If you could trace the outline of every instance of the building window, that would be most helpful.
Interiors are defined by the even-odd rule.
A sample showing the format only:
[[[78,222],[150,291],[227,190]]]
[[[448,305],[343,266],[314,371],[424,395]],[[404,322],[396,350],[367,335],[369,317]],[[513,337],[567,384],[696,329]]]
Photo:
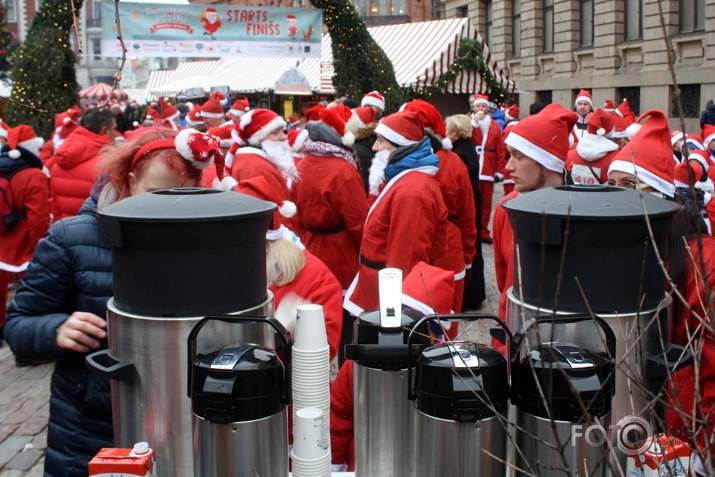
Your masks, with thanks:
[[[365,16],[367,13],[366,4],[366,0],[354,0],[354,5],[359,16]]]
[[[552,91],[550,90],[544,90],[542,91],[537,91],[537,97],[538,101],[542,103],[547,105],[552,103]]]
[[[695,84],[691,85],[679,85],[681,93],[681,99],[682,101],[684,118],[699,118],[700,114],[700,100],[701,96],[700,91],[700,84]],[[675,117],[679,117],[678,107],[674,97],[673,100],[673,106],[671,116]]]
[[[3,4],[4,3],[6,11],[6,22],[13,23],[17,22],[16,5],[15,0],[4,0]]]
[[[704,30],[705,22],[705,0],[680,0],[680,29],[681,33],[685,33]]]
[[[643,14],[644,10],[643,5],[643,0],[626,0],[625,11],[625,40],[637,40],[643,38]]]
[[[580,47],[590,47],[594,45],[594,0],[582,0],[580,6],[580,24],[581,38]]]
[[[552,52],[554,49],[554,0],[544,0],[543,17],[544,39],[543,48],[544,52]]]
[[[511,50],[512,57],[520,57],[521,49],[521,20],[520,16],[521,10],[521,0],[512,0],[512,52]]]
[[[387,0],[373,0],[371,6],[371,15],[387,15]]]
[[[640,87],[620,87],[622,88],[617,88],[618,98],[624,99],[628,100],[630,106],[630,110],[637,116],[639,116],[640,106]]]
[[[93,59],[96,60],[101,60],[102,56],[101,55],[101,39],[92,39],[92,49]]]
[[[392,0],[391,3],[391,15],[404,15],[405,13],[405,0]],[[432,13],[434,17],[435,12],[433,11]]]
[[[463,6],[457,7],[457,12],[456,16],[459,18],[468,18],[469,14],[469,9],[468,5]]]
[[[482,30],[488,47],[491,48],[493,44],[493,25],[492,4],[491,0],[482,0],[481,5],[481,10],[483,14],[484,21]]]

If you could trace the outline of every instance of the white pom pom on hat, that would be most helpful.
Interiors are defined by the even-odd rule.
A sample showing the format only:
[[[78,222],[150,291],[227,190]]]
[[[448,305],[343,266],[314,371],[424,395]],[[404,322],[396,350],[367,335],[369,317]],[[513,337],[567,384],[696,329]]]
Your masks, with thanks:
[[[297,211],[297,207],[295,203],[285,200],[287,201],[283,201],[283,205],[279,206],[278,210],[281,215],[287,218],[291,218],[295,215]]]

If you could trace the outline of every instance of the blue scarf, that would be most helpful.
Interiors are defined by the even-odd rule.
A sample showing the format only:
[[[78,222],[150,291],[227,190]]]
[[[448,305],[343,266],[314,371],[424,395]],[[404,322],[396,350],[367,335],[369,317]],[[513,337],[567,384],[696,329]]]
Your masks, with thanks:
[[[389,163],[385,169],[384,174],[385,180],[388,182],[397,175],[406,170],[410,170],[422,167],[429,166],[439,167],[439,158],[432,151],[429,138],[425,137],[416,145],[401,147],[393,151],[392,156]]]
[[[17,148],[21,153],[20,157],[16,159],[10,158],[8,154],[10,150],[9,145],[3,145],[0,151],[0,172],[5,173],[11,172],[19,168],[32,167],[42,168],[43,164],[39,157],[21,147]]]

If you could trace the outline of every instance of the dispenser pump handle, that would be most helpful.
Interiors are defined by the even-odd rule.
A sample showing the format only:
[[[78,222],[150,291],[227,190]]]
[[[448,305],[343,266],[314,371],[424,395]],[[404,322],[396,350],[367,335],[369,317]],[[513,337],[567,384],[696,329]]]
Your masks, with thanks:
[[[378,278],[381,328],[400,328],[402,324],[402,270],[395,268],[386,268],[378,271]]]

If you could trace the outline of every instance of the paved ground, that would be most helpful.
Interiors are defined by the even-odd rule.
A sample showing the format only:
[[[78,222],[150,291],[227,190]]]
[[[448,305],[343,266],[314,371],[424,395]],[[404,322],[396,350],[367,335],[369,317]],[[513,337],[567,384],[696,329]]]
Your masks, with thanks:
[[[0,477],[41,477],[43,473],[44,454],[46,442],[50,380],[53,364],[19,368],[15,366],[14,356],[5,343],[0,349]],[[482,245],[485,259],[485,275],[487,279],[487,298],[479,312],[486,313],[496,313],[498,309],[499,296],[494,277],[493,249],[491,245]],[[494,203],[501,199],[503,192],[501,185],[496,184],[494,194]],[[483,322],[482,330],[490,326],[487,322]]]

